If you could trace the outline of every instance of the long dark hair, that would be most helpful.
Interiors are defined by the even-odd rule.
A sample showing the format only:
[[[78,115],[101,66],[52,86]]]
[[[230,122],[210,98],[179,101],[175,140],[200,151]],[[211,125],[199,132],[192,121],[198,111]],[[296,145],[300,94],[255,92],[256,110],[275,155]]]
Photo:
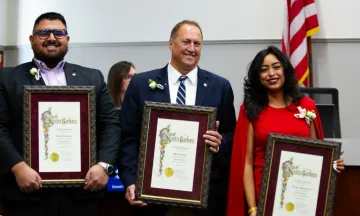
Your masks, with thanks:
[[[130,62],[126,61],[120,61],[112,66],[109,71],[108,75],[107,84],[109,91],[110,94],[112,98],[113,103],[116,107],[120,107],[122,102],[120,97],[121,89],[125,76],[127,76],[130,71],[131,67],[135,68],[134,64]]]
[[[292,65],[287,56],[282,53],[279,49],[274,46],[270,46],[265,49],[260,51],[255,57],[251,63],[249,68],[248,73],[244,80],[244,99],[243,103],[246,110],[246,114],[247,118],[251,121],[256,120],[259,114],[269,103],[267,91],[263,85],[260,80],[260,70],[264,60],[267,55],[271,54],[275,55],[282,65],[285,77],[285,82],[283,86],[285,103],[286,103],[286,99],[290,97],[294,102],[299,101],[302,97],[299,90],[298,82],[295,75],[295,71]]]

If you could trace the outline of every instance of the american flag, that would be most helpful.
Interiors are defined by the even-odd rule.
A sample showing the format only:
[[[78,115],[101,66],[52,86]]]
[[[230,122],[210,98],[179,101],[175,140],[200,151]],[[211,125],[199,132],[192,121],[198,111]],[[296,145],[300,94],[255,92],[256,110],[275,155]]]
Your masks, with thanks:
[[[286,4],[285,11],[285,20],[284,31],[282,37],[282,52],[286,54],[289,57],[292,64],[295,69],[296,74],[299,84],[308,87],[309,63],[309,57],[308,50],[307,37],[308,37],[318,32],[319,26],[316,5],[314,0],[285,0]]]

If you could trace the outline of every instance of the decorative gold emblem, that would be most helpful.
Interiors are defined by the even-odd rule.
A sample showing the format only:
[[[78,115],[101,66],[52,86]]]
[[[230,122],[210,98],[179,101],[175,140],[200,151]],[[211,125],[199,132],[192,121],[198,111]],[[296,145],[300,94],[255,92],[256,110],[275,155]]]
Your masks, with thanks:
[[[173,169],[169,167],[170,168],[166,168],[164,172],[167,178],[168,176],[169,178],[173,176],[174,172],[174,170]]]
[[[295,205],[293,203],[289,202],[285,205],[285,209],[289,212],[290,212],[294,211],[295,207]]]
[[[50,156],[50,160],[53,162],[57,162],[59,159],[59,154],[55,152],[53,152]]]

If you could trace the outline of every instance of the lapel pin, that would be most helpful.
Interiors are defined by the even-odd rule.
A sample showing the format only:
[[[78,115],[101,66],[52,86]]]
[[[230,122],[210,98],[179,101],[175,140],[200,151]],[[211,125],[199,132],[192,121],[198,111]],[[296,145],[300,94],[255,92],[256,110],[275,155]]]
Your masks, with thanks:
[[[202,84],[205,86],[203,87],[207,87],[207,83]]]
[[[76,73],[72,73],[72,76],[76,76]]]

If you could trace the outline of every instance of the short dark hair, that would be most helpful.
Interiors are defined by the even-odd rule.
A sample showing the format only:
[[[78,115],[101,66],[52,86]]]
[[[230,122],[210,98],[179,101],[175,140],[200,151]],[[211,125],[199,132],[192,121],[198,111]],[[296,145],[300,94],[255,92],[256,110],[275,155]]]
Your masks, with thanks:
[[[107,84],[109,91],[113,103],[116,107],[120,107],[122,103],[120,96],[120,92],[123,81],[125,77],[130,71],[131,67],[135,68],[134,64],[130,62],[126,61],[122,61],[115,63],[110,69],[108,75]]]
[[[255,57],[251,63],[248,72],[247,76],[245,77],[244,90],[244,99],[243,103],[245,107],[246,111],[246,115],[250,121],[256,120],[261,111],[267,106],[269,102],[266,88],[263,85],[260,80],[260,75],[261,67],[265,58],[269,54],[273,54],[280,62],[283,68],[285,79],[284,85],[283,86],[285,102],[286,104],[286,98],[291,97],[294,102],[298,102],[303,97],[300,93],[298,82],[295,75],[295,71],[290,61],[287,56],[280,51],[276,46],[270,46],[265,49],[260,51]]]
[[[33,32],[34,32],[36,27],[40,22],[40,21],[45,20],[60,20],[65,26],[66,29],[67,27],[66,22],[64,17],[60,13],[52,12],[49,12],[42,14],[35,20],[33,28]]]
[[[171,33],[170,37],[173,39],[175,39],[177,36],[178,32],[181,27],[182,26],[186,24],[188,25],[192,25],[196,26],[200,31],[203,38],[203,34],[200,26],[196,21],[188,20],[184,20],[180,22],[175,25],[172,30]]]

